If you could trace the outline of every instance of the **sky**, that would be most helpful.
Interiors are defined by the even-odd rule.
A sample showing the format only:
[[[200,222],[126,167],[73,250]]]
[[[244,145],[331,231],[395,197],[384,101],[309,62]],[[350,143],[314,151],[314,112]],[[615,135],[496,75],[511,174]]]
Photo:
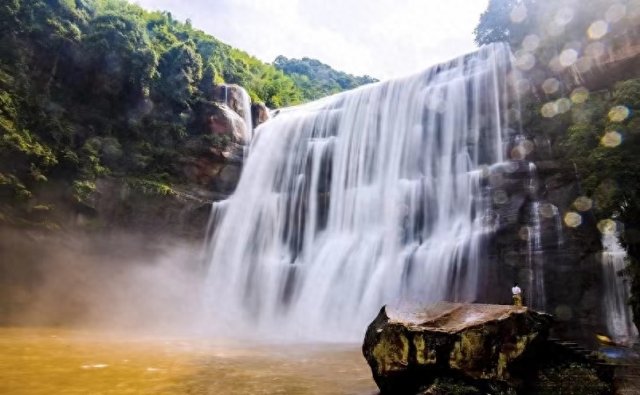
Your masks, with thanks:
[[[422,70],[433,64],[451,59],[475,49],[472,33],[489,0],[132,0],[144,8],[170,11],[179,20],[191,19],[193,26],[266,62],[272,62],[279,55],[294,58],[308,57],[317,59],[339,70],[356,75],[368,74],[379,79],[386,79],[405,75]]]

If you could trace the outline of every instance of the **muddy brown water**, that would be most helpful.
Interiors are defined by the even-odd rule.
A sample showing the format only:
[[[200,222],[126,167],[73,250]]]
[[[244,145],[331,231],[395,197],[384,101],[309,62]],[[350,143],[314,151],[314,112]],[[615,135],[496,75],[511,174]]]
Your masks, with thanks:
[[[7,395],[94,394],[98,395],[115,394],[171,394],[212,395],[241,394],[285,394],[298,395],[317,394],[372,395],[377,393],[369,368],[361,353],[359,344],[297,344],[261,345],[196,338],[157,337],[45,328],[0,328],[0,394]]]

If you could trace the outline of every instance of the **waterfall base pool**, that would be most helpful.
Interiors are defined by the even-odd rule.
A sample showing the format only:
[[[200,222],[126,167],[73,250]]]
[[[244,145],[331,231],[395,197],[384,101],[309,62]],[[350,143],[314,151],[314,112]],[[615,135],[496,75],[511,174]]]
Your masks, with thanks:
[[[312,344],[252,345],[203,339],[130,336],[58,329],[0,328],[0,393],[13,395],[60,394],[70,395],[77,394],[213,394],[340,394],[369,395],[378,393],[368,366],[362,355],[358,344]]]

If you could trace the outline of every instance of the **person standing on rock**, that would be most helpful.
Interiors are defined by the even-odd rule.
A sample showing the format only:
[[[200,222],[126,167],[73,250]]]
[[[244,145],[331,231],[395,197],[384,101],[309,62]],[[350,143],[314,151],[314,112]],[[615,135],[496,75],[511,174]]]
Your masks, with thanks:
[[[519,283],[514,283],[514,285],[512,288],[512,292],[513,304],[516,306],[522,306],[522,291],[518,284]]]

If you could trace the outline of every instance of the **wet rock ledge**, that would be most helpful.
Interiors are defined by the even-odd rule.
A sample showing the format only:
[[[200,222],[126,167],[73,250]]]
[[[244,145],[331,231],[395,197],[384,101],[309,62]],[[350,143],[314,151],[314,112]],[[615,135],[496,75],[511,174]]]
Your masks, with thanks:
[[[473,388],[481,388],[482,392],[509,393],[521,383],[521,378],[539,357],[538,352],[546,342],[552,321],[551,316],[522,307],[503,305],[465,304],[441,302],[433,305],[423,306],[416,305],[396,307],[384,306],[367,330],[363,346],[363,353],[371,368],[374,379],[383,394],[440,394],[436,388],[444,382],[454,382],[459,386],[469,385]]]

